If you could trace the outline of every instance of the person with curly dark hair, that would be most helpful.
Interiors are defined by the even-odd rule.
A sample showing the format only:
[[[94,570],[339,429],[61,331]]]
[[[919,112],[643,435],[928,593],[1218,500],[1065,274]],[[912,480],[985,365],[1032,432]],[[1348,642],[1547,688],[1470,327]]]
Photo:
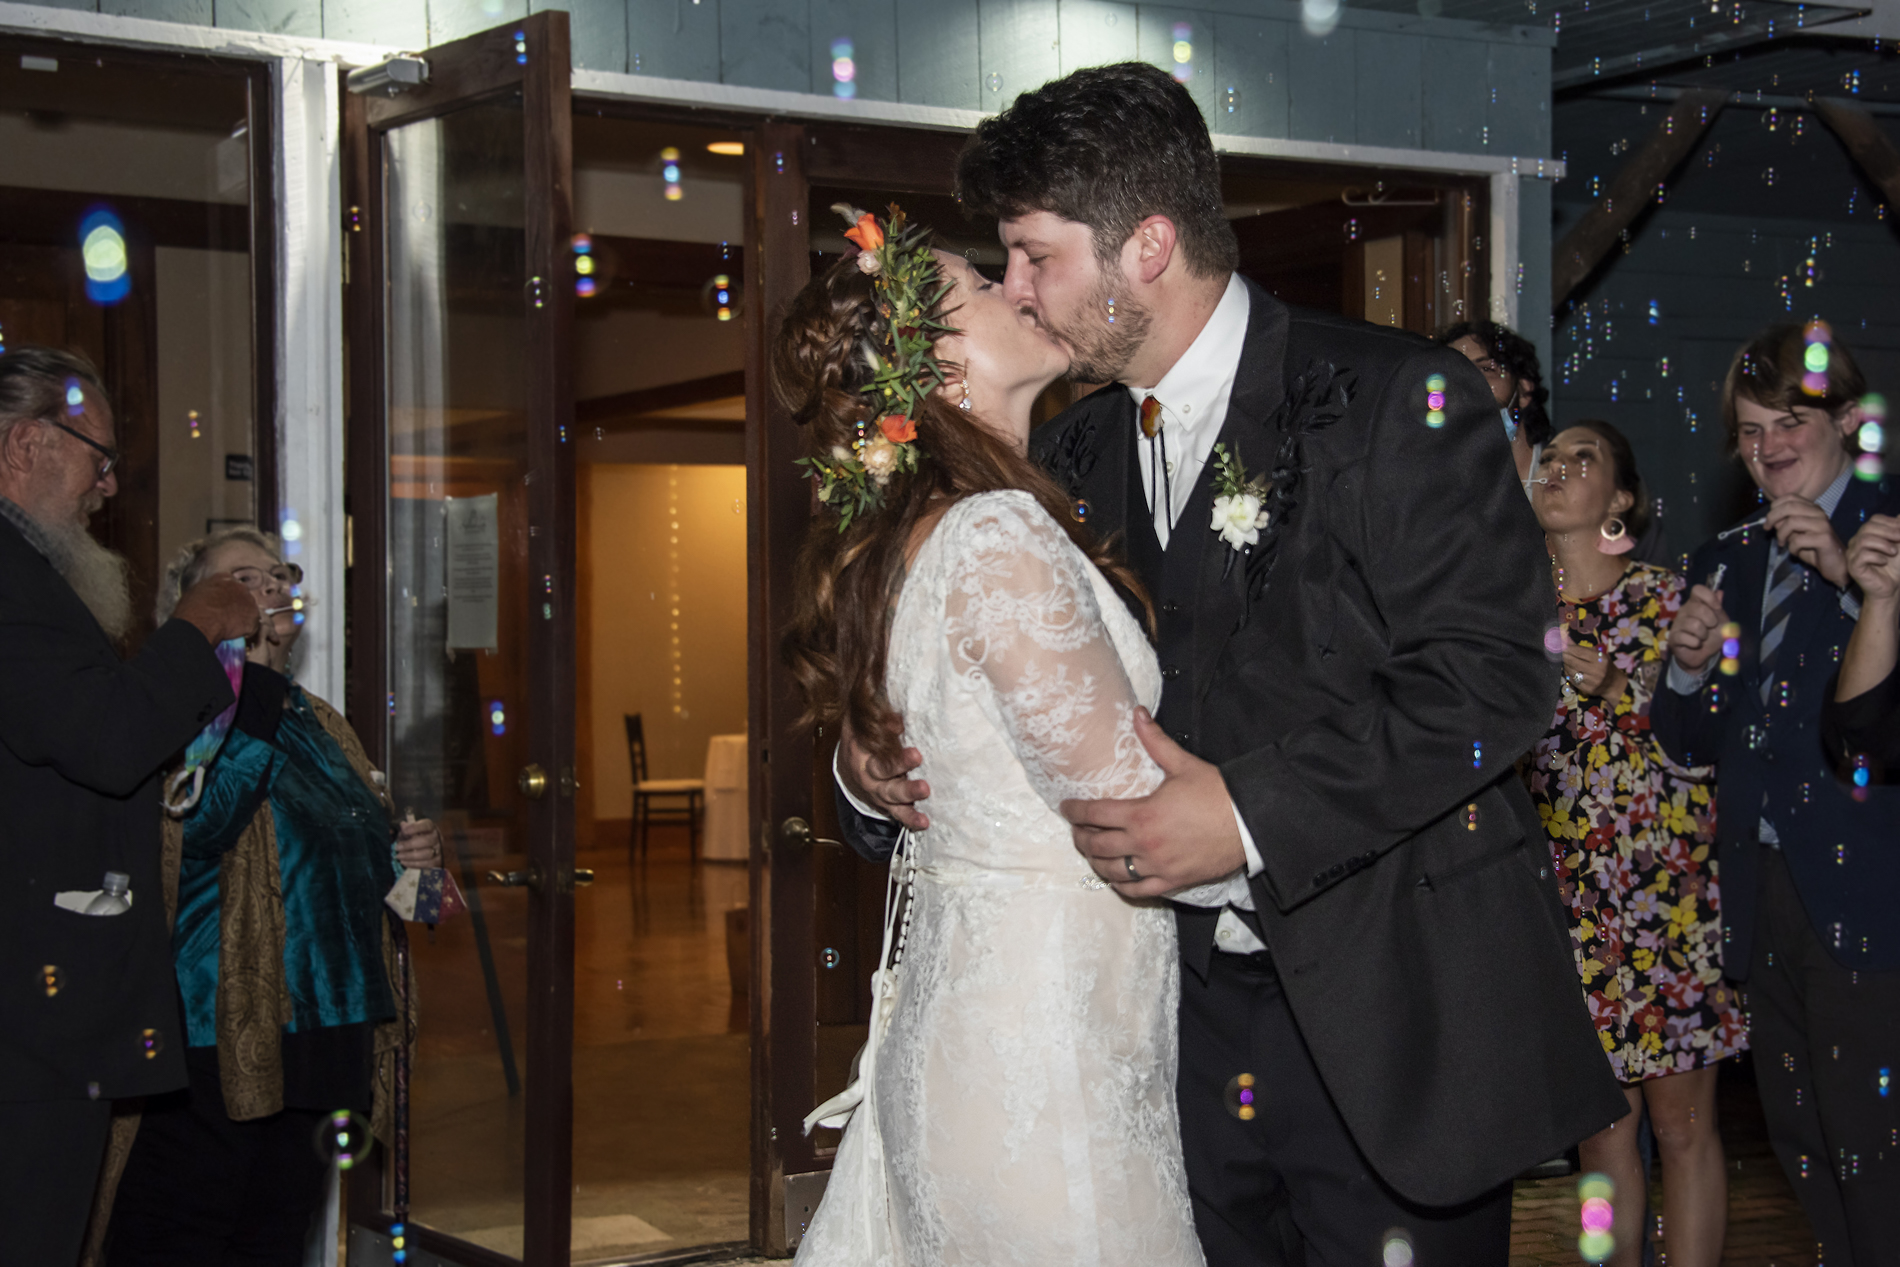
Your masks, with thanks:
[[[1146,794],[1162,776],[1133,733],[1140,710],[1157,706],[1162,676],[1142,623],[1144,606],[1130,572],[1089,539],[1063,491],[1028,455],[1032,403],[1069,365],[1065,351],[960,256],[930,250],[918,231],[847,209],[860,250],[810,282],[793,303],[772,351],[774,388],[809,438],[805,462],[823,504],[800,558],[799,606],[783,644],[813,721],[870,735],[885,759],[897,760],[901,738],[883,724],[894,711],[904,716],[901,742],[928,752],[937,783],[931,828],[906,844],[890,877],[909,899],[899,922],[891,905],[870,1030],[853,1085],[807,1117],[807,1129],[844,1127],[826,1191],[799,1247],[798,1262],[833,1267],[961,1261],[1003,1267],[1085,1262],[1110,1267],[1201,1267],[1173,1097],[1178,981],[1174,922],[1165,906],[1113,893],[1074,851],[1059,806],[1069,797]]]
[[[1008,260],[1002,293],[1070,356],[1073,376],[1108,384],[1038,430],[1030,450],[1070,501],[1069,516],[1119,540],[1156,605],[1162,707],[1131,732],[1166,776],[1151,793],[1079,793],[1061,807],[1096,876],[1130,899],[1175,898],[1180,970],[1178,1106],[1196,1228],[1210,1264],[1420,1262],[1501,1267],[1509,1260],[1510,1179],[1629,1112],[1591,1028],[1538,820],[1512,764],[1546,730],[1558,685],[1543,643],[1552,607],[1530,506],[1512,480],[1492,392],[1465,358],[1418,335],[1287,307],[1238,275],[1210,133],[1185,87],[1160,68],[1130,62],[1081,70],[1036,89],[977,126],[959,161],[958,193],[969,212],[997,217]],[[900,824],[930,840],[958,771],[926,743],[879,756],[851,729],[839,752],[840,780],[857,800],[844,831],[866,850]]]
[[[1437,336],[1439,342],[1465,355],[1483,374],[1503,417],[1506,433],[1511,438],[1513,459],[1527,496],[1531,494],[1542,449],[1554,431],[1545,407],[1549,397],[1534,344],[1506,326],[1487,320],[1458,322]]]

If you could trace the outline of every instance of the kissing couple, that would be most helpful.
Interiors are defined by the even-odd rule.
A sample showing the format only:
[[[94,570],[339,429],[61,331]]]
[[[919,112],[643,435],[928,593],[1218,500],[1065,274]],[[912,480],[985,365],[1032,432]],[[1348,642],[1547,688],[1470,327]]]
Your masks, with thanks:
[[[1506,1265],[1512,1178],[1628,1112],[1588,1018],[1540,825],[1512,765],[1546,730],[1560,671],[1543,647],[1554,597],[1489,387],[1465,358],[1413,334],[1288,307],[1240,275],[1207,125],[1184,87],[1158,68],[1132,63],[1077,71],[980,124],[958,161],[958,195],[968,212],[998,217],[1007,272],[994,282],[905,222],[846,209],[857,250],[813,280],[793,303],[772,351],[774,388],[809,436],[807,465],[823,506],[800,560],[801,608],[783,643],[814,720],[843,733],[836,764],[847,837],[893,867],[870,1032],[852,1085],[806,1121],[844,1129],[826,1192],[797,1253],[810,1266]],[[1105,386],[1032,433],[1032,402],[1062,375]]]

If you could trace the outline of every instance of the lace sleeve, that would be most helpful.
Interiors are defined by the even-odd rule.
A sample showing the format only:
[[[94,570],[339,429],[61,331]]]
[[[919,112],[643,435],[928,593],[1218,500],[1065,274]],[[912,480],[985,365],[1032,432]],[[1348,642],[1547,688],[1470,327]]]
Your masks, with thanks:
[[[1161,782],[1161,772],[1142,748],[1132,726],[1136,695],[1099,609],[1086,560],[1028,494],[1006,493],[971,499],[946,525],[950,573],[944,614],[953,671],[971,688],[991,691],[1006,735],[1038,795],[1053,809],[1066,798],[1123,798],[1145,795]]]

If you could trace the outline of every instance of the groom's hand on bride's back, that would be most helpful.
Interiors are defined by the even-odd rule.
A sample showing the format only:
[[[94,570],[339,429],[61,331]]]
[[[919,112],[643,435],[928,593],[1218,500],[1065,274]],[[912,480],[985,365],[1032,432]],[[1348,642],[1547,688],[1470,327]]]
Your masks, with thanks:
[[[1174,742],[1144,708],[1136,710],[1136,735],[1164,774],[1164,781],[1148,796],[1123,800],[1065,800],[1059,809],[1072,826],[1073,841],[1100,878],[1128,897],[1153,897],[1221,880],[1247,865],[1231,797],[1219,767],[1192,755]],[[1129,879],[1130,861],[1140,881]]]
[[[875,755],[859,744],[848,723],[843,728],[839,747],[837,769],[846,791],[862,803],[874,807],[901,825],[914,831],[924,831],[929,825],[928,816],[915,807],[930,796],[928,782],[909,776],[924,762],[921,752],[914,748],[902,748],[896,762]],[[895,735],[902,736],[902,717],[892,713],[886,723]]]

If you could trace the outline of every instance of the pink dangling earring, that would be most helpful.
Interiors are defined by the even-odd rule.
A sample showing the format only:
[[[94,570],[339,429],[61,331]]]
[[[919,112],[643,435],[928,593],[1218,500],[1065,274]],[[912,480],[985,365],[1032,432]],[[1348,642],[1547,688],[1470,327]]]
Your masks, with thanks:
[[[1635,544],[1628,534],[1626,526],[1620,518],[1612,516],[1601,525],[1599,531],[1600,539],[1595,547],[1601,552],[1610,555],[1619,555],[1629,552]]]

